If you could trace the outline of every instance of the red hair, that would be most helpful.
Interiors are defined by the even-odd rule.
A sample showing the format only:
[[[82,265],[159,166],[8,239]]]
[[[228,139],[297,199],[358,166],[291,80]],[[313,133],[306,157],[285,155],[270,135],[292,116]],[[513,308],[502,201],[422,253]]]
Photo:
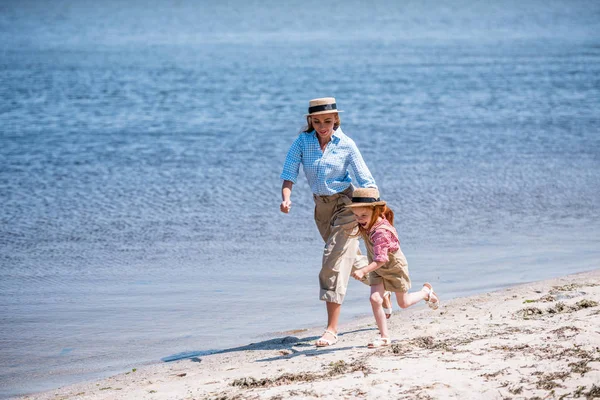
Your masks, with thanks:
[[[358,231],[357,235],[361,235],[366,241],[368,238],[368,234],[370,230],[373,226],[379,217],[387,219],[389,223],[393,226],[394,220],[394,212],[386,205],[378,205],[372,207],[373,211],[371,219],[367,227],[363,227],[358,224]]]

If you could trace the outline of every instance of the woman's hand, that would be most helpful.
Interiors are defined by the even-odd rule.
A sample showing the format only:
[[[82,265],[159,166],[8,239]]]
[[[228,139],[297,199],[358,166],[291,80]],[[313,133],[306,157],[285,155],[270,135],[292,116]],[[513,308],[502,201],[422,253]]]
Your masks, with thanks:
[[[289,213],[292,203],[290,199],[293,185],[293,182],[285,180],[284,179],[282,186],[282,201],[280,205],[280,211],[284,213]]]
[[[280,211],[284,213],[289,213],[289,212],[291,208],[291,204],[292,204],[291,200],[285,200],[281,202],[280,207]]]
[[[352,277],[360,281],[361,280],[365,277],[366,273],[361,270],[363,269],[357,269],[352,273]]]

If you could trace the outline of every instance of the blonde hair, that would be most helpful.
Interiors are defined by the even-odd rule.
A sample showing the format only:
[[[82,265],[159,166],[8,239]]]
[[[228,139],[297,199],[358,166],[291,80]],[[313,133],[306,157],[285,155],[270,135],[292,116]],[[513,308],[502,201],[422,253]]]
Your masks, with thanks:
[[[307,121],[307,125],[303,128],[302,132],[308,133],[313,132],[314,128],[312,125],[311,116],[309,115],[306,117]],[[341,119],[339,115],[339,113],[335,113],[335,120],[333,130],[337,130],[341,124]]]

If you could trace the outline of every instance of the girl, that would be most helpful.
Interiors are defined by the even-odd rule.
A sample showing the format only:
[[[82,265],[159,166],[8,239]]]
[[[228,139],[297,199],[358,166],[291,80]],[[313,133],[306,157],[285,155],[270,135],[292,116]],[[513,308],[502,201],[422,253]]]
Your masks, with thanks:
[[[382,306],[384,290],[395,292],[400,308],[406,308],[422,300],[426,301],[431,309],[438,309],[440,302],[430,283],[425,283],[419,292],[407,293],[411,286],[406,259],[400,248],[398,235],[393,225],[394,214],[379,197],[379,191],[375,188],[361,188],[354,191],[352,201],[347,207],[351,209],[358,224],[358,233],[364,240],[368,253],[369,266],[352,272],[354,278],[361,280],[368,274],[371,287],[371,293],[370,300],[375,318],[381,337],[368,344],[369,349],[389,345],[391,341],[388,331],[386,318]]]
[[[354,186],[349,171],[354,173],[357,187],[376,187],[375,182],[354,141],[343,133],[340,127],[341,122],[335,98],[328,97],[311,100],[306,114],[307,126],[291,146],[286,157],[281,178],[283,180],[280,212],[289,213],[292,203],[290,199],[293,185],[297,182],[300,165],[302,165],[315,202],[314,218],[318,229],[325,243],[321,269],[319,275],[320,299],[326,302],[327,318],[327,326],[321,338],[316,341],[316,346],[321,347],[332,345],[337,342],[337,326],[350,275],[352,269],[366,266],[367,261],[365,256],[360,255],[358,239],[349,236],[355,224],[353,214],[345,206],[350,204]]]

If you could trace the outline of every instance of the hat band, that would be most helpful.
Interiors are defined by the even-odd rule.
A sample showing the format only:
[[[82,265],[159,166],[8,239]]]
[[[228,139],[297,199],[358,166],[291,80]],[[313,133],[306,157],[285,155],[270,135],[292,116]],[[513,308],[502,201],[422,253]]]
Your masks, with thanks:
[[[337,110],[336,102],[331,104],[327,104],[310,107],[308,109],[308,113],[311,114],[317,112],[332,110]]]
[[[355,203],[372,203],[376,202],[381,201],[380,198],[366,197],[352,197],[352,202]]]

